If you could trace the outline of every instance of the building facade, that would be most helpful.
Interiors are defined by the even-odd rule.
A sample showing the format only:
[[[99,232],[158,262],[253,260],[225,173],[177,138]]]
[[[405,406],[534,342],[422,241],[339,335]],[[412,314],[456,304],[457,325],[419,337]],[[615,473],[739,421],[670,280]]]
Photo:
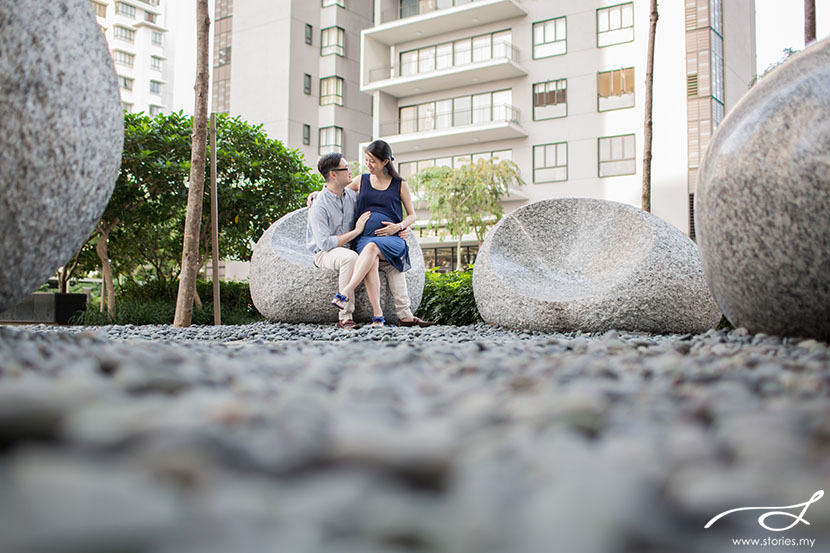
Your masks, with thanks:
[[[480,158],[511,159],[519,165],[525,185],[503,199],[506,212],[542,198],[591,197],[641,205],[645,80],[649,19],[649,0],[584,0],[377,0],[374,4],[374,25],[361,33],[360,89],[373,97],[372,137],[389,141],[402,174],[408,177],[434,165],[453,166]],[[755,68],[754,0],[687,0],[661,3],[655,52],[653,116],[652,212],[694,236],[692,209],[698,163],[716,126],[746,90]],[[447,267],[454,255],[451,242],[421,233],[426,256],[436,264]],[[474,259],[475,240],[464,240],[468,262]],[[419,210],[419,221],[424,224],[429,215]]]
[[[359,89],[360,30],[372,25],[373,3],[365,0],[216,0],[213,62],[213,111],[238,116],[251,123],[261,124],[268,135],[303,153],[307,165],[314,167],[320,155],[333,151],[355,152],[359,144],[371,139],[372,99]]]
[[[99,24],[105,34],[118,76],[121,97],[124,109],[130,112],[142,112],[153,116],[167,109],[172,104],[172,66],[167,55],[166,0],[90,0]]]

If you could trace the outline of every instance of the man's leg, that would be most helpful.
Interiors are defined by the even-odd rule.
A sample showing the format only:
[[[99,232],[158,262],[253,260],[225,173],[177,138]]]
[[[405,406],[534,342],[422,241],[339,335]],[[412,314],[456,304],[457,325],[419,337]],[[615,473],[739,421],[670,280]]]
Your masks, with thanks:
[[[353,250],[342,247],[337,247],[327,251],[321,251],[314,255],[314,262],[317,267],[337,270],[339,273],[338,286],[338,290],[342,290],[350,281],[355,264],[358,258],[358,254]],[[339,320],[344,321],[352,319],[355,307],[353,294],[349,300],[344,309],[340,310],[339,315]]]
[[[387,262],[382,262],[378,268],[385,273],[389,289],[393,297],[396,313],[399,320],[409,320],[413,318],[413,314],[411,310],[411,304],[406,282],[405,274]]]

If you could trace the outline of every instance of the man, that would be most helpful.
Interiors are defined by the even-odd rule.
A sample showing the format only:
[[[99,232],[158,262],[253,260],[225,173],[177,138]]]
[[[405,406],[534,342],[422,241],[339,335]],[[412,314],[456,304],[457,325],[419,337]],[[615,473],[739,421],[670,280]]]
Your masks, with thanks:
[[[337,270],[339,274],[339,289],[343,289],[350,280],[358,254],[349,247],[349,243],[362,233],[369,216],[368,211],[355,220],[355,212],[357,205],[357,194],[348,187],[352,180],[349,164],[340,152],[324,155],[318,162],[318,169],[327,184],[318,194],[310,196],[309,201],[314,201],[309,208],[306,245],[314,254],[314,262],[317,267]],[[393,299],[400,326],[430,326],[434,323],[414,317],[410,309],[410,301],[407,290],[405,275],[387,263],[381,263],[380,270],[385,272]],[[351,329],[359,328],[353,320],[354,298],[349,298],[345,308],[340,310],[338,328]],[[409,236],[409,230],[405,229],[398,234],[405,239]]]

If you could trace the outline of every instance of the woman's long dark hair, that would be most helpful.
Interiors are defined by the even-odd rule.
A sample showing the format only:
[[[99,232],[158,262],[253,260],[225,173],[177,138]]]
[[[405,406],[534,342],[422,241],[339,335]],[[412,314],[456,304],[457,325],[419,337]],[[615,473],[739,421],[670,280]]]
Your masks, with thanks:
[[[375,140],[368,145],[366,149],[371,154],[380,161],[388,160],[388,162],[385,166],[387,173],[393,178],[401,178],[394,166],[393,161],[394,160],[390,146],[384,140]]]

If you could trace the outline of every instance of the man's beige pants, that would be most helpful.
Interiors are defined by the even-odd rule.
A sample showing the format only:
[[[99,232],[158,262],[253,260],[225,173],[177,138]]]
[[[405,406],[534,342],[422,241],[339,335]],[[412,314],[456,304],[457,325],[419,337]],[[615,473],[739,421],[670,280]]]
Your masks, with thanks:
[[[314,257],[314,262],[317,267],[335,270],[339,273],[338,285],[340,290],[346,287],[351,277],[358,255],[355,251],[344,247],[336,247],[331,250],[317,252]],[[410,300],[407,289],[405,275],[386,262],[380,262],[379,272],[385,272],[388,286],[393,297],[396,313],[399,319],[408,319],[413,317],[410,307]],[[354,305],[354,298],[350,297],[346,307],[339,312],[339,320],[343,321],[353,319]]]

